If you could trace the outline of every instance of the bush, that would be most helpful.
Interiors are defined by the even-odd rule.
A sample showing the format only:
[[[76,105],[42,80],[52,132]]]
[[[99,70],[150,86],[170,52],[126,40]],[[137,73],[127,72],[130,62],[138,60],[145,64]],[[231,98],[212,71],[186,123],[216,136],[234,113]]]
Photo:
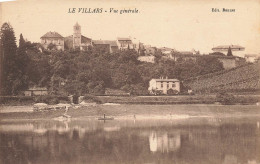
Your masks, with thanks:
[[[169,89],[167,91],[168,96],[169,95],[177,95],[179,92],[177,90]]]
[[[94,102],[99,104],[103,102],[97,97],[92,95],[87,94],[88,95],[85,95],[83,99],[86,103],[87,102],[93,103]]]
[[[157,90],[153,89],[150,94],[155,95],[163,95],[163,92],[161,90]]]
[[[3,96],[5,97],[0,97],[0,104],[4,104],[19,105],[32,104],[33,102],[33,98],[28,96]]]
[[[38,96],[34,97],[34,101],[37,103],[41,103],[52,104],[58,104],[59,103],[59,99],[58,96],[50,95],[46,95],[42,96]]]
[[[220,92],[216,95],[216,99],[218,103],[219,102],[222,104],[226,105],[230,105],[235,103],[235,96],[232,94],[224,92]]]

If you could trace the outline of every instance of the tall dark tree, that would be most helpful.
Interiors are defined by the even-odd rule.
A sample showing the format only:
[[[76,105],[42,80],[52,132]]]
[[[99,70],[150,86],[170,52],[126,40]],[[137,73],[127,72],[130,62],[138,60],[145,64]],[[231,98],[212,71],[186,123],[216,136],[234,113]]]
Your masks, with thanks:
[[[18,92],[27,88],[28,86],[28,77],[27,70],[26,72],[29,63],[29,59],[27,54],[26,51],[27,47],[31,46],[30,45],[26,43],[24,39],[22,34],[20,34],[19,44],[19,48],[17,50],[16,57],[15,59],[16,63],[15,63],[17,68],[16,75],[16,79],[14,82],[13,87],[12,85],[13,90],[13,94],[17,94]]]
[[[227,56],[233,56],[230,46],[228,50]]]
[[[17,48],[15,35],[13,29],[9,23],[4,23],[1,28],[0,34],[2,51],[2,64],[1,62],[2,68],[2,89],[1,94],[4,95],[9,95],[13,93],[12,88],[13,83],[16,77],[16,75],[15,75],[17,70],[16,63],[16,58],[15,60],[16,52]]]
[[[19,45],[19,47],[21,47],[25,45],[25,41],[22,34],[20,34]]]
[[[3,76],[3,57],[2,44],[1,37],[0,40],[0,95],[2,95],[3,87],[4,87],[3,84],[4,83]]]

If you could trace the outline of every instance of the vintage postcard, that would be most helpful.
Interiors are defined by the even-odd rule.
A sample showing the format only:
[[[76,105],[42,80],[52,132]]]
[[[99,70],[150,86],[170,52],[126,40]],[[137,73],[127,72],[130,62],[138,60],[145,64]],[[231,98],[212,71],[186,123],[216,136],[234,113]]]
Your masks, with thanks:
[[[0,164],[132,164],[260,164],[260,0],[104,0],[0,0]]]

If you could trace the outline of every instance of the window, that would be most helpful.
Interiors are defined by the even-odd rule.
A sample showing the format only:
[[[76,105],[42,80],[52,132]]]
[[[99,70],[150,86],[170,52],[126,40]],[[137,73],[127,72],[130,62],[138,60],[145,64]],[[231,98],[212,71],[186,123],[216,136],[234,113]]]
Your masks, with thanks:
[[[169,87],[169,82],[167,82],[167,90]]]
[[[172,85],[172,88],[175,88],[176,86],[176,84],[174,82]]]
[[[161,82],[161,88],[163,88],[163,82]]]

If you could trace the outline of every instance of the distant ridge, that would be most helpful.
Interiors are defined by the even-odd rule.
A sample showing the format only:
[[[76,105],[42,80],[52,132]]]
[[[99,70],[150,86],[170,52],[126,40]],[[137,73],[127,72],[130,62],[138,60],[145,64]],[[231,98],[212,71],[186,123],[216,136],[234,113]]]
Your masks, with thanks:
[[[227,70],[225,70],[221,71],[192,78],[184,80],[184,86],[190,88],[194,91],[205,92],[216,92],[221,90],[228,91],[245,91],[260,90],[260,62],[256,62],[258,63],[248,64]]]

